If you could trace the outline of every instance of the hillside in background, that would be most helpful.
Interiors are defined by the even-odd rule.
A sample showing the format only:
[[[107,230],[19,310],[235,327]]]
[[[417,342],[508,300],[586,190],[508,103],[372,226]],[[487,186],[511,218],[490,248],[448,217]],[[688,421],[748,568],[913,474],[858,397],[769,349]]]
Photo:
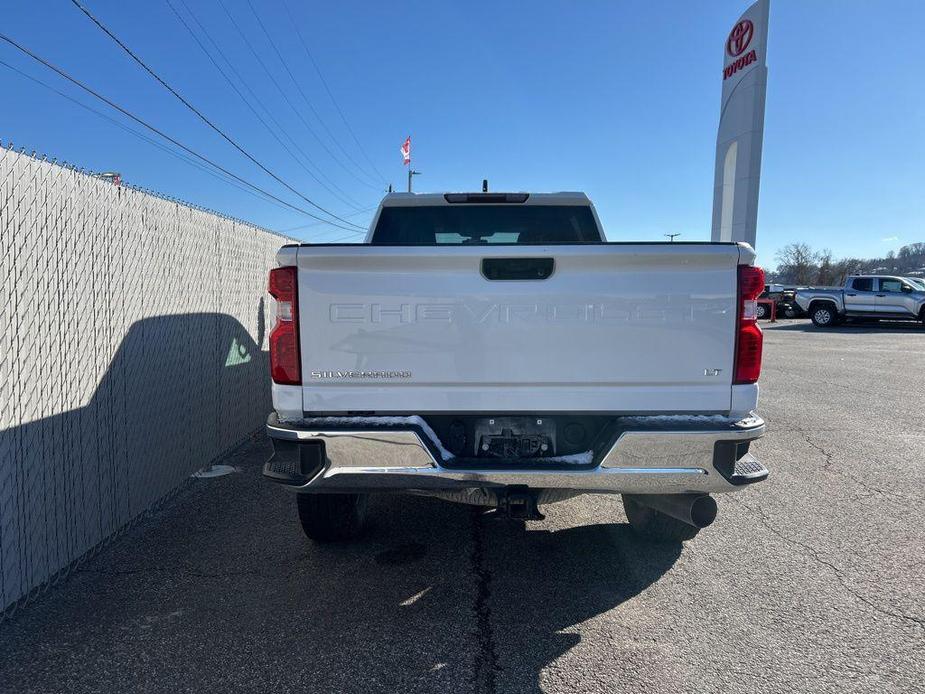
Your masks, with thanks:
[[[925,277],[925,242],[906,245],[900,248],[898,252],[889,252],[885,257],[865,259],[855,258],[834,259],[831,250],[814,251],[808,244],[802,243],[789,244],[776,253],[777,268],[767,273],[768,281],[787,285],[810,286],[841,285],[847,275],[858,274],[893,274],[901,276]]]

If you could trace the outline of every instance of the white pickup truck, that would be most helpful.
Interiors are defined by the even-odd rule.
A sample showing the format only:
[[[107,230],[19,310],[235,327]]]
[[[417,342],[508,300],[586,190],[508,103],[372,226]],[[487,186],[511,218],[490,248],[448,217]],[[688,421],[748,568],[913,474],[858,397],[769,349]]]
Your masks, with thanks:
[[[764,287],[764,272],[753,266],[754,250],[742,243],[607,243],[590,200],[582,193],[518,194],[488,193],[388,194],[378,209],[364,244],[290,244],[280,249],[268,286],[277,308],[277,322],[270,336],[273,406],[267,425],[275,453],[264,469],[265,476],[297,491],[299,516],[306,535],[319,541],[348,539],[363,530],[369,492],[419,493],[496,509],[524,519],[542,519],[538,506],[585,493],[620,493],[630,525],[646,537],[674,541],[689,539],[715,519],[716,505],[710,493],[733,491],[765,478],[769,472],[749,452],[749,444],[764,433],[765,423],[755,414],[763,337],[756,323],[756,299]]]

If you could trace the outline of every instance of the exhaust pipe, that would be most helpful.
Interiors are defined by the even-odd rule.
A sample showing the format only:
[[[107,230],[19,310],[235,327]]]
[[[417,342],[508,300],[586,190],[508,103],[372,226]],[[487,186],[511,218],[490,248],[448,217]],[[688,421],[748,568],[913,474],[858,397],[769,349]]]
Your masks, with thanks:
[[[705,528],[713,523],[717,514],[717,506],[715,501],[711,496],[704,494],[671,494],[659,495],[642,494],[631,496],[632,500],[642,505],[698,528]]]

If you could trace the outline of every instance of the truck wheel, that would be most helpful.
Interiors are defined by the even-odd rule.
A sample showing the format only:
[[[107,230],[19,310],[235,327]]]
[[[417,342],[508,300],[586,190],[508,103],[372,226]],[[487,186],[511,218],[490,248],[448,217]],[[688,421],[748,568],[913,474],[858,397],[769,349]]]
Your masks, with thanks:
[[[769,310],[767,306],[763,304],[758,304],[756,310],[756,318],[762,320],[767,318],[769,314]]]
[[[788,319],[794,319],[799,317],[799,311],[793,307],[789,307],[784,310],[784,317]]]
[[[361,535],[366,525],[368,494],[297,494],[297,503],[299,519],[304,532],[309,538],[318,542],[333,542],[351,540]]]
[[[636,501],[624,495],[622,499],[625,512],[632,530],[642,537],[652,541],[665,543],[672,542],[684,542],[692,539],[699,533],[700,529],[640,504]]]
[[[817,304],[811,308],[811,319],[814,325],[818,327],[831,327],[837,323],[837,314],[831,304]]]

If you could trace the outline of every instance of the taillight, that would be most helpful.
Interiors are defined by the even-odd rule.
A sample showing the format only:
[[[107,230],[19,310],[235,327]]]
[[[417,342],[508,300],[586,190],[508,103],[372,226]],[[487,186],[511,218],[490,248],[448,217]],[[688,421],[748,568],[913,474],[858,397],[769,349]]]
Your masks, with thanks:
[[[757,324],[757,300],[764,288],[765,279],[764,272],[761,268],[750,266],[738,266],[738,318],[737,325],[734,384],[746,384],[755,383],[759,378],[761,367],[763,336],[761,329]]]
[[[270,369],[272,380],[278,384],[289,385],[301,384],[298,325],[297,268],[290,266],[271,269],[269,276],[269,293],[276,300],[277,308],[276,323],[269,336]]]

